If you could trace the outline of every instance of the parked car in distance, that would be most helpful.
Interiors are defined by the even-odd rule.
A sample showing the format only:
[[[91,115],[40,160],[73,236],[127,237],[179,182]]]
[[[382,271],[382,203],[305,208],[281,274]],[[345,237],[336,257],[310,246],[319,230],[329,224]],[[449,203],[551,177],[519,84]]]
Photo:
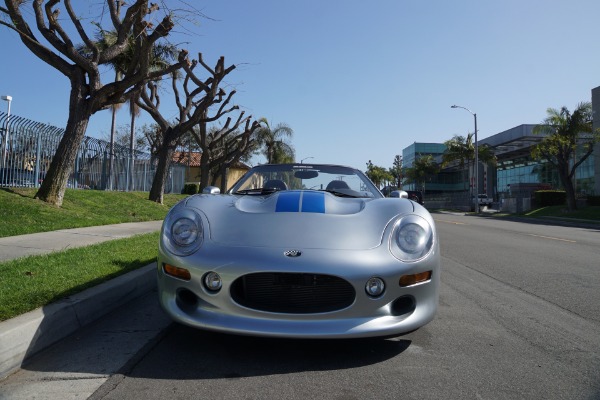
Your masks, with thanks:
[[[486,195],[488,194],[479,194],[478,197],[479,207],[484,206],[491,207],[493,203],[493,200]]]
[[[157,270],[159,304],[174,321],[196,328],[234,334],[295,338],[355,338],[381,336],[395,336],[418,329],[433,319],[438,307],[441,262],[438,237],[433,218],[424,207],[403,197],[386,198],[360,170],[343,166],[319,164],[281,164],[254,166],[224,195],[215,187],[205,188],[203,192],[186,198],[173,207],[164,220],[159,243]]]
[[[408,194],[408,198],[422,205],[424,205],[424,198],[422,192],[418,191],[406,191]]]

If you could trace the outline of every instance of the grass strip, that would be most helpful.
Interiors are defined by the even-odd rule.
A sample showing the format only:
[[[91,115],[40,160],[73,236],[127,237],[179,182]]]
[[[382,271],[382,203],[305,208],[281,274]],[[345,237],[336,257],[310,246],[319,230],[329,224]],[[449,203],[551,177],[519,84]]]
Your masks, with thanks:
[[[547,206],[549,207],[544,207],[530,211],[524,214],[524,216],[531,217],[556,217],[576,219],[591,220],[600,221],[600,206],[589,206],[571,211],[566,210],[566,206]]]
[[[62,207],[57,207],[33,198],[37,192],[35,188],[16,188],[12,189],[0,189],[0,237],[14,236],[24,234],[91,226],[95,226],[128,222],[138,222],[158,220],[162,220],[173,205],[187,196],[179,194],[166,194],[163,199],[164,204],[148,201],[148,192],[114,192],[108,191],[67,189],[65,195]]]
[[[150,264],[156,260],[159,231],[123,239],[114,240],[94,245],[38,256],[32,256],[0,263],[0,322],[77,293],[123,274]]]

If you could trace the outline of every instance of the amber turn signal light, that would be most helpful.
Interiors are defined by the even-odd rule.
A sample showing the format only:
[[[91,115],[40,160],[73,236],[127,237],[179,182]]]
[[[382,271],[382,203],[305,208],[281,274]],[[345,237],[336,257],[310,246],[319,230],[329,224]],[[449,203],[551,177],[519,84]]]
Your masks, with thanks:
[[[399,284],[401,287],[405,287],[430,280],[431,279],[432,271],[428,271],[409,275],[404,275],[400,277]]]
[[[166,274],[174,277],[180,279],[188,281],[191,279],[191,275],[189,271],[189,270],[167,264],[163,264],[163,270]]]

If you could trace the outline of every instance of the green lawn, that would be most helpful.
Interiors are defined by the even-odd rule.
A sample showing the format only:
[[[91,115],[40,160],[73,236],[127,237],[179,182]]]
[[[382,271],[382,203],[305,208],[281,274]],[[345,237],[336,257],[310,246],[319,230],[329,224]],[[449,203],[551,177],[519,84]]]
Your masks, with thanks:
[[[159,232],[115,240],[80,248],[75,248],[46,255],[27,257],[0,263],[0,322],[74,294],[120,275],[150,264],[156,260]]]
[[[120,192],[66,189],[63,205],[59,208],[33,198],[37,189],[31,189],[0,189],[0,237],[4,237],[63,229],[103,225],[127,222],[137,222],[163,219],[169,209],[177,202],[187,196],[178,194],[168,194],[164,196],[164,205],[159,204],[148,200],[148,192]]]
[[[158,232],[108,242],[81,248],[75,248],[46,255],[28,257],[0,263],[0,321],[5,320],[79,292],[107,280],[154,262],[157,254]],[[148,192],[117,192],[86,190],[66,190],[63,206],[59,208],[35,199],[36,189],[0,189],[0,237],[80,227],[164,219],[171,206],[187,196],[170,194],[164,196],[164,206],[148,200]]]

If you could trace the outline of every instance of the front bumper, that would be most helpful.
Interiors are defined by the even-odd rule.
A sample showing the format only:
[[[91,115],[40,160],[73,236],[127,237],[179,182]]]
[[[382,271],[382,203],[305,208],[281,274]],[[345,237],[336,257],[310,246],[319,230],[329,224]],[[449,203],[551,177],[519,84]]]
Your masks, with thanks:
[[[170,317],[176,321],[196,328],[236,334],[294,338],[352,338],[396,335],[412,331],[433,320],[437,309],[439,293],[440,261],[438,244],[425,259],[412,263],[403,263],[394,258],[385,246],[359,251],[341,251],[326,249],[300,249],[303,256],[294,258],[286,257],[284,248],[255,248],[222,246],[209,241],[196,254],[186,257],[174,256],[160,249],[158,263],[158,287],[160,304]],[[320,313],[286,313],[266,312],[241,306],[233,300],[230,291],[233,282],[241,276],[259,272],[269,272],[315,274],[325,274],[342,278],[353,286],[355,293],[354,301],[349,306],[339,310]],[[382,295],[376,298],[369,297],[365,291],[365,282],[376,275],[386,282],[386,289]],[[210,271],[216,271],[223,279],[223,287],[216,293],[210,293],[202,283],[203,276]],[[402,275],[432,271],[431,280],[406,287],[400,287],[399,280]],[[191,279],[186,281],[167,275],[162,268],[165,263],[190,270]]]

